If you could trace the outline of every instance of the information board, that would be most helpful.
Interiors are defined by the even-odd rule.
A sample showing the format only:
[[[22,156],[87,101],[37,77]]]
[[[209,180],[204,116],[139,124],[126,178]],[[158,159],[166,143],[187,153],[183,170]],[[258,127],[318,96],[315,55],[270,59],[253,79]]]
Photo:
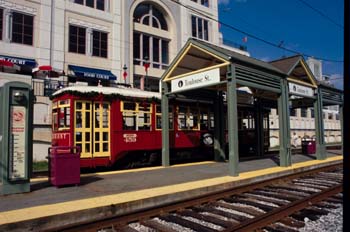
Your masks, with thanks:
[[[9,151],[9,180],[14,181],[20,180],[27,179],[26,172],[26,158],[25,153],[26,129],[26,125],[25,121],[26,117],[26,108],[23,106],[11,106],[10,113],[10,135],[9,140],[10,138]]]

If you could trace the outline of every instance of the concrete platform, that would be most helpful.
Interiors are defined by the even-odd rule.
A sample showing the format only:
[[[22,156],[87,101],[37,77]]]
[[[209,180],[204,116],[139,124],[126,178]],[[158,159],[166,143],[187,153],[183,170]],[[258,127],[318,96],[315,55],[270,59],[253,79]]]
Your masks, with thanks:
[[[228,176],[228,163],[205,162],[179,165],[175,165],[167,168],[157,167],[89,174],[81,175],[81,185],[59,188],[50,186],[46,178],[32,180],[31,185],[32,193],[18,194],[0,197],[0,231],[10,231],[44,230],[64,225],[96,219],[107,216],[115,216],[147,207],[152,207],[176,201],[187,199],[213,191],[219,191],[238,186],[288,174],[301,169],[311,169],[331,163],[342,163],[344,157],[336,150],[328,151],[328,159],[320,161],[316,160],[314,155],[304,155],[294,154],[292,158],[293,166],[284,168],[278,166],[278,155],[251,160],[241,160],[239,164],[240,175],[236,177]]]

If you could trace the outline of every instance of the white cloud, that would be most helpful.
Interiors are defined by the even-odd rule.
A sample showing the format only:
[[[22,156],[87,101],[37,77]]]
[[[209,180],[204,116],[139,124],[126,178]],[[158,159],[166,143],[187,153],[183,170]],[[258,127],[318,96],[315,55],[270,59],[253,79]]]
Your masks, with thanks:
[[[267,62],[271,61],[271,58],[269,57],[263,57],[258,59],[261,60],[265,62]]]

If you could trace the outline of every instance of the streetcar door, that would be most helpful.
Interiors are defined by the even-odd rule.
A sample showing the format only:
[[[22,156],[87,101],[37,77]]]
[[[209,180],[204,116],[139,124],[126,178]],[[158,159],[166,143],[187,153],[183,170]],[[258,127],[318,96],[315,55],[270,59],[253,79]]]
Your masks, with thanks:
[[[96,157],[109,157],[110,153],[110,127],[109,129],[110,121],[110,104],[106,102],[94,102],[94,112],[93,135],[93,152],[94,150],[93,156]]]
[[[92,102],[88,101],[75,101],[75,124],[74,139],[75,145],[81,147],[81,158],[92,158],[93,155],[92,150]]]

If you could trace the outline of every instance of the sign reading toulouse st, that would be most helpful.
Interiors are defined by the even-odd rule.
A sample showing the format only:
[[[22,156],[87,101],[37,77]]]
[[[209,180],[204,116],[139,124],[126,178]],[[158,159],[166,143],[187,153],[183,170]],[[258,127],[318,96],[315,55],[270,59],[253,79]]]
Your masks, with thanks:
[[[217,69],[214,69],[195,74],[187,76],[177,79],[171,81],[171,92],[174,92],[186,90],[210,85],[221,82],[220,81],[220,73],[219,68],[215,68]]]
[[[296,94],[304,96],[308,96],[310,97],[314,96],[314,92],[312,88],[308,87],[307,87],[293,83],[290,83],[289,81],[289,93]]]

